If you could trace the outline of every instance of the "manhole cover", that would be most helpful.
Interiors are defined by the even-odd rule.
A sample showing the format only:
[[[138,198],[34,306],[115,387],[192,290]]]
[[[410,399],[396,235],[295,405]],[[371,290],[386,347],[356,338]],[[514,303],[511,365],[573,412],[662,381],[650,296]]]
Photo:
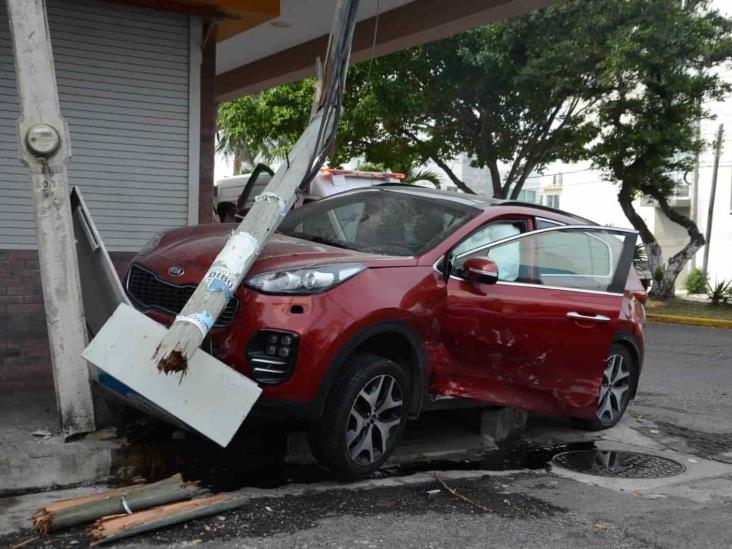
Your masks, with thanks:
[[[555,465],[572,471],[600,476],[624,478],[657,478],[675,476],[685,471],[685,467],[681,464],[669,459],[653,455],[633,452],[619,451],[582,450],[560,453],[551,460]]]

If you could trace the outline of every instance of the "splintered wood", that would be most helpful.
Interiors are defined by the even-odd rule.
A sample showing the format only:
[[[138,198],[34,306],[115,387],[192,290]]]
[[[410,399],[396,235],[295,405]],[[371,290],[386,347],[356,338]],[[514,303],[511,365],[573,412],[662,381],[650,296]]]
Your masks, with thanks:
[[[189,498],[203,493],[197,482],[184,482],[180,473],[169,478],[155,483],[144,485],[140,484],[111,490],[92,495],[55,502],[37,510],[32,518],[33,526],[39,533],[44,534],[67,527],[91,521],[103,516],[136,511]]]
[[[98,520],[87,529],[87,535],[91,544],[97,544],[109,542],[151,530],[210,515],[230,509],[237,505],[237,500],[231,496],[225,495],[217,495],[209,497],[171,504],[126,515],[120,515],[104,517]]]

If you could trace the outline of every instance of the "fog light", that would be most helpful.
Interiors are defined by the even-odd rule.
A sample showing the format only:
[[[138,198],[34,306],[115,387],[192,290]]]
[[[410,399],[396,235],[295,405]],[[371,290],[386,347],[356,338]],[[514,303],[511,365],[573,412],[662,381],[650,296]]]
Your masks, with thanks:
[[[252,379],[261,384],[280,384],[290,377],[297,360],[299,341],[298,334],[272,330],[261,330],[253,335],[247,345],[246,353]]]

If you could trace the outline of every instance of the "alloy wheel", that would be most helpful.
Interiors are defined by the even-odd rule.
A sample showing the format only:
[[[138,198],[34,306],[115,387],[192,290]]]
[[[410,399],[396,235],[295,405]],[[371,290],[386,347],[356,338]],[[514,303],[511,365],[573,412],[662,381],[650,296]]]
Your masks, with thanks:
[[[349,413],[346,439],[351,458],[355,463],[366,465],[375,462],[388,451],[402,419],[403,407],[403,399],[401,387],[397,379],[389,375],[379,375],[367,382],[357,396]]]
[[[616,421],[623,412],[627,402],[628,392],[630,388],[630,370],[623,355],[619,354],[611,354],[607,359],[600,390],[598,406],[596,414],[598,419],[604,423],[612,423]]]

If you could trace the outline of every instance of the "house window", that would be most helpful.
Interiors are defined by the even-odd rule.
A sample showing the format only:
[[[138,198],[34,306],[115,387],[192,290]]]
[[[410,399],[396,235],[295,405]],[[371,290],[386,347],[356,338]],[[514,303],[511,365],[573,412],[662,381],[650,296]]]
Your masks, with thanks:
[[[517,198],[518,201],[535,204],[538,203],[537,198],[537,192],[534,190],[521,190]]]
[[[560,208],[560,194],[544,194],[543,197],[544,206],[545,205],[552,208]]]

